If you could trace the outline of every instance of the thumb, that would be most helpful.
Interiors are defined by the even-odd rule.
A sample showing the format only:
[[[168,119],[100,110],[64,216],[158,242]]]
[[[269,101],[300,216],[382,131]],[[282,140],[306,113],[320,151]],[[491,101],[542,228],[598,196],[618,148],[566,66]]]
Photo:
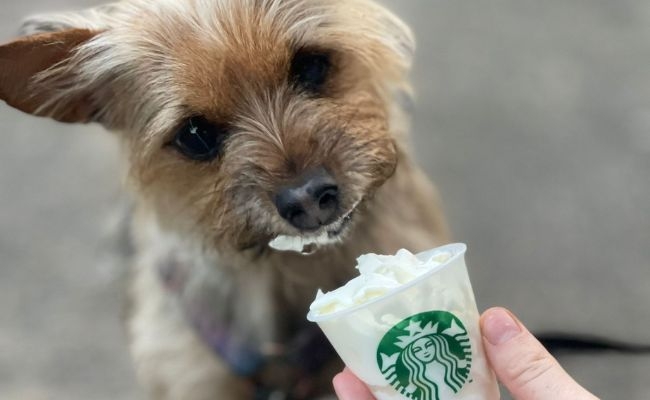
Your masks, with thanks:
[[[508,311],[502,308],[493,308],[485,312],[481,318],[481,327],[486,354],[501,383],[508,389],[516,400],[592,400],[597,398],[588,392],[573,380],[559,364],[532,334]]]
[[[340,373],[333,378],[333,384],[339,400],[374,400],[374,398],[367,386],[361,381],[346,367],[343,372]]]

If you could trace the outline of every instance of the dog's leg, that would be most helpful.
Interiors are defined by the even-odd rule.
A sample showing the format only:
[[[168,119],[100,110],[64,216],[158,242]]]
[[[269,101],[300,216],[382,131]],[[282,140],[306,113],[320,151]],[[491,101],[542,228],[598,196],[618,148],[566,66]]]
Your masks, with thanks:
[[[252,398],[252,389],[248,382],[231,374],[227,367],[200,341],[188,326],[174,298],[165,292],[152,264],[142,259],[137,264],[134,273],[131,296],[132,301],[128,323],[131,350],[139,379],[148,392],[149,397],[153,400],[243,400]]]

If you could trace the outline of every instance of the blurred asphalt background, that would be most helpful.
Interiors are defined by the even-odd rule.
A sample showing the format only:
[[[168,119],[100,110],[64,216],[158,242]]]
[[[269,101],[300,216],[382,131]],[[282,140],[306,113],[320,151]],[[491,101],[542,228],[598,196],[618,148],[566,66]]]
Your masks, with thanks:
[[[441,190],[456,239],[470,244],[468,261],[481,308],[499,304],[513,308],[534,332],[556,331],[590,334],[650,345],[650,2],[643,0],[497,0],[488,2],[475,0],[385,1],[413,26],[418,38],[418,56],[414,75],[418,98],[414,126],[414,141],[418,159]],[[0,400],[138,399],[120,320],[123,267],[113,253],[107,227],[115,220],[115,204],[123,198],[116,144],[99,127],[72,127],[26,116],[1,104],[0,109],[0,392]],[[648,399],[650,395],[650,355],[561,355],[560,361],[581,382],[602,398]],[[98,2],[85,0],[0,0],[0,39],[9,41],[22,18],[30,13],[84,7]]]

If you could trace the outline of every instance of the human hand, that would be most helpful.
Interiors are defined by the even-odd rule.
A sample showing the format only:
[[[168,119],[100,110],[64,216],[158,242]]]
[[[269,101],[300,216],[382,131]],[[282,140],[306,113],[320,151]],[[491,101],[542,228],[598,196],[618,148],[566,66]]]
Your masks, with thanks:
[[[516,400],[596,400],[597,398],[575,382],[532,334],[524,326],[521,322],[508,311],[502,308],[493,308],[486,311],[481,318],[481,328],[486,355],[499,380],[510,392]],[[340,400],[376,400],[366,386],[347,369],[334,378],[333,385]]]

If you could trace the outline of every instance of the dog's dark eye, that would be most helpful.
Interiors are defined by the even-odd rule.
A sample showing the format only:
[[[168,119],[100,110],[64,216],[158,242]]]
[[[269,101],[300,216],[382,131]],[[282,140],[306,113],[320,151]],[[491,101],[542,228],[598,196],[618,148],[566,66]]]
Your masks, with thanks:
[[[176,135],[172,144],[177,150],[190,159],[200,161],[208,161],[212,160],[218,156],[226,136],[227,131],[225,127],[210,122],[202,117],[194,117],[189,119],[179,130]]]
[[[291,76],[295,83],[307,91],[318,93],[322,88],[327,80],[331,66],[330,56],[324,53],[308,51],[300,51],[294,57],[291,67]]]

